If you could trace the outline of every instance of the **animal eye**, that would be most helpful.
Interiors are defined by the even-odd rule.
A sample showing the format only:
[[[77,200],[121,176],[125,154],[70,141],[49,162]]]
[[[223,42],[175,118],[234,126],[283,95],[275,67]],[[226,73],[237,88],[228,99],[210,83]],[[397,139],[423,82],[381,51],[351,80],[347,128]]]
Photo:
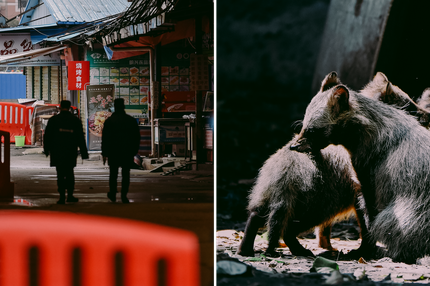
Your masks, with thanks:
[[[325,130],[322,128],[310,128],[306,130],[306,136],[309,137],[316,137],[323,136],[325,134]]]

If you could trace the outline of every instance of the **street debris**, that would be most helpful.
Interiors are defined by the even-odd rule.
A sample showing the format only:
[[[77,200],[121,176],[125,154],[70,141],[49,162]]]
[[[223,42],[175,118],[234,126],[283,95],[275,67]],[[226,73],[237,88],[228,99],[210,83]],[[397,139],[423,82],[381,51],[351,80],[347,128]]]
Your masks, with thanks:
[[[365,260],[361,258],[357,260],[340,260],[333,254],[329,259],[318,255],[328,252],[318,246],[318,241],[314,238],[299,238],[300,243],[315,254],[317,258],[307,257],[300,257],[292,255],[282,241],[277,251],[282,255],[278,257],[266,257],[263,253],[268,245],[264,235],[257,235],[254,247],[256,254],[252,257],[237,255],[236,252],[244,233],[238,230],[218,230],[216,236],[217,256],[218,260],[217,267],[217,276],[221,278],[219,285],[240,285],[240,283],[247,283],[255,277],[255,285],[267,285],[257,282],[271,277],[280,279],[271,281],[268,285],[286,285],[287,279],[293,279],[290,285],[304,285],[297,279],[298,275],[313,285],[336,285],[345,283],[349,284],[372,285],[403,285],[428,284],[430,280],[430,265],[428,256],[420,259],[417,264],[407,264],[399,262],[393,262],[391,258],[386,257],[376,260]],[[346,253],[360,246],[361,240],[346,240],[332,239],[332,245],[340,252]],[[247,280],[236,283],[232,273],[234,268],[235,277],[248,276]],[[253,271],[245,270],[246,266],[250,267]],[[276,284],[277,280],[285,282],[282,284]],[[231,269],[226,271],[227,266]],[[221,261],[232,261],[226,263]],[[236,263],[241,263],[241,267]],[[238,269],[241,269],[240,275]]]

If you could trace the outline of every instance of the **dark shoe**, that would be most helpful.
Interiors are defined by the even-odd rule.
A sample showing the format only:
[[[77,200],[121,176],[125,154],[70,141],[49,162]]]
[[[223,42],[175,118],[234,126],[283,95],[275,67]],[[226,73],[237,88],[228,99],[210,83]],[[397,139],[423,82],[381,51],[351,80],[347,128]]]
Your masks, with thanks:
[[[57,204],[65,204],[65,198],[60,198],[57,202]]]
[[[127,197],[128,196],[123,196],[122,194],[121,199],[122,203],[127,204],[129,203],[129,201]]]
[[[109,192],[108,191],[107,196],[111,201],[112,202],[114,202],[115,204],[116,200],[116,195],[115,193],[111,193]]]
[[[79,199],[73,196],[68,196],[67,198],[67,202],[78,202],[79,200]]]

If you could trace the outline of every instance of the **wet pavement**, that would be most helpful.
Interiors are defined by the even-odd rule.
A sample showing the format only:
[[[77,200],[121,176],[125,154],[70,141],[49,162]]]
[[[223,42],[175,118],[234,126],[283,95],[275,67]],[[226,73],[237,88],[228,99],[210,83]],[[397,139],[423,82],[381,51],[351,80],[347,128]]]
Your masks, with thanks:
[[[57,190],[55,168],[49,166],[49,158],[42,154],[40,148],[16,147],[11,143],[11,179],[14,183],[14,203],[0,203],[0,209],[23,209],[61,211],[117,217],[149,222],[191,231],[197,235],[200,245],[201,285],[214,285],[214,279],[214,241],[214,186],[213,165],[200,164],[198,170],[183,170],[173,175],[163,176],[159,173],[152,173],[148,170],[131,169],[131,182],[128,197],[131,204],[121,204],[119,193],[117,197],[117,203],[112,203],[107,199],[109,169],[103,164],[99,153],[90,153],[90,160],[82,160],[78,157],[78,164],[75,170],[75,189],[74,194],[80,202],[63,205],[56,204],[59,197]],[[120,182],[117,189],[120,190]]]

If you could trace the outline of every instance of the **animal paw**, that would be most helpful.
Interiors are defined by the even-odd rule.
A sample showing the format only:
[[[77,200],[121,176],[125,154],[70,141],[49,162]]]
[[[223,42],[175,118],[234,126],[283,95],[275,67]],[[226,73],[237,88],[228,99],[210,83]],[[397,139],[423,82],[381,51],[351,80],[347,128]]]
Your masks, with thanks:
[[[280,253],[275,250],[266,250],[264,253],[265,256],[272,257],[280,257],[281,255],[281,253]]]
[[[245,250],[240,249],[235,253],[242,256],[249,256],[253,257],[254,255],[254,250],[249,251]]]
[[[293,255],[298,256],[311,257],[315,257],[315,255],[310,250],[303,248],[304,249],[300,250],[291,251],[291,248],[290,250]]]

